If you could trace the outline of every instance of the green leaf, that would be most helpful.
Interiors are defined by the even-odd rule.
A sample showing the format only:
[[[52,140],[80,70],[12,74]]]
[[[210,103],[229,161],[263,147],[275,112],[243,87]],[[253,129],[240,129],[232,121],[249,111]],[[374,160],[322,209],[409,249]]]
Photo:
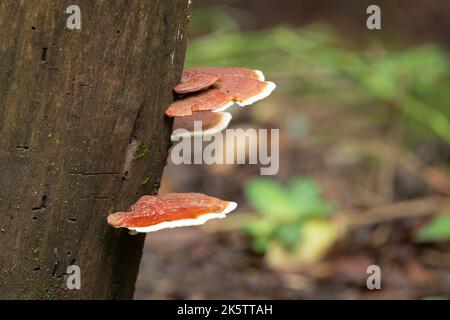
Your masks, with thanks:
[[[276,235],[278,240],[282,243],[284,247],[291,249],[293,249],[299,241],[301,232],[301,226],[297,224],[293,225],[284,225],[278,228],[277,233]]]
[[[321,192],[319,184],[315,181],[309,178],[303,178],[297,177],[292,180],[290,184],[290,188],[292,199],[296,203],[297,209],[298,214],[303,218],[310,217],[315,217],[326,216],[334,211],[334,206],[331,204],[321,199]]]
[[[320,194],[320,188],[318,184],[313,180],[309,178],[296,177],[291,180],[290,186],[290,190],[293,196],[296,198],[297,202],[311,201],[315,201],[319,198]]]
[[[372,69],[366,69],[366,73],[365,73],[363,78],[361,79],[366,86],[369,91],[376,96],[382,99],[386,99],[393,98],[398,92],[398,82],[395,75],[395,65],[386,59],[384,60],[380,60],[375,63]]]
[[[278,183],[266,178],[257,178],[250,181],[245,188],[245,194],[251,206],[266,216],[275,216],[289,218],[296,209],[295,203],[293,203],[287,191]]]
[[[253,242],[252,243],[252,248],[254,252],[261,254],[265,252],[266,252],[269,242],[269,238],[254,238]]]
[[[276,225],[267,219],[260,219],[251,222],[246,225],[245,228],[246,232],[253,236],[260,237],[270,237]]]
[[[266,178],[257,178],[250,181],[245,188],[245,194],[250,205],[261,213],[263,216],[245,225],[245,230],[253,239],[253,250],[260,253],[270,249],[269,243],[277,242],[287,249],[295,249],[301,241],[303,226],[307,224],[312,218],[325,217],[334,211],[334,206],[321,198],[321,189],[319,184],[311,178],[297,177],[292,179],[287,188],[272,179]]]
[[[320,202],[311,203],[308,207],[305,208],[305,213],[303,214],[303,218],[306,219],[307,218],[324,217],[330,216],[335,210],[336,209],[334,205],[330,203],[322,201]]]
[[[433,219],[419,230],[416,235],[417,240],[421,242],[446,241],[450,241],[450,214],[443,214],[438,216]]]
[[[439,111],[434,109],[414,98],[411,97],[405,100],[404,110],[405,114],[413,119],[419,123],[421,123],[426,126],[438,136],[439,136],[447,142],[450,143],[450,118],[443,113]]]

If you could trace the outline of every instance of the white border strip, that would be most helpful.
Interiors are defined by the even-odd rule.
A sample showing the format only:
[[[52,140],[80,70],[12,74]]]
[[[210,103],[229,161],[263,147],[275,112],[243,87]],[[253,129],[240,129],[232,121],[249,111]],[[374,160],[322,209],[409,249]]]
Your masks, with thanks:
[[[164,229],[170,228],[190,226],[201,225],[207,221],[213,219],[220,219],[225,218],[227,214],[236,209],[238,203],[232,202],[228,202],[227,206],[222,212],[218,213],[210,213],[204,214],[195,219],[184,219],[180,220],[163,222],[158,224],[146,227],[139,227],[135,228],[129,227],[127,228],[133,233],[146,233],[158,231]]]
[[[263,90],[263,91],[256,95],[246,100],[244,100],[240,102],[236,102],[239,106],[243,107],[244,106],[250,105],[256,102],[265,98],[271,94],[276,87],[276,84],[272,82],[266,82],[267,85],[266,86]]]
[[[258,80],[263,81],[265,81],[265,77],[263,73],[261,72],[263,71],[257,70],[253,70],[257,75],[258,76]]]
[[[227,102],[224,106],[223,106],[217,109],[212,110],[212,112],[220,112],[224,111],[230,107],[234,105],[234,102],[232,101]]]
[[[210,137],[218,133],[227,128],[229,124],[232,119],[231,113],[225,112],[221,112],[222,116],[221,122],[217,124],[217,125],[206,130],[198,131],[189,131],[183,128],[178,128],[174,130],[171,136],[171,141],[176,142],[183,138],[188,138],[201,136],[206,137]],[[194,120],[197,121],[202,121],[200,120]]]

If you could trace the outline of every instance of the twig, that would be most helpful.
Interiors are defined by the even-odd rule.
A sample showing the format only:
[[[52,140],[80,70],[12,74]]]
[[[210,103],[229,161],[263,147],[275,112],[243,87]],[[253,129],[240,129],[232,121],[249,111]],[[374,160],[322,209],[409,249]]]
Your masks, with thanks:
[[[337,212],[334,218],[336,222],[340,226],[345,230],[355,229],[362,226],[386,222],[404,218],[415,218],[432,214],[435,214],[439,211],[450,209],[450,197],[428,197],[430,198],[414,199],[415,200],[402,201],[390,204],[376,206],[363,211],[353,210]]]

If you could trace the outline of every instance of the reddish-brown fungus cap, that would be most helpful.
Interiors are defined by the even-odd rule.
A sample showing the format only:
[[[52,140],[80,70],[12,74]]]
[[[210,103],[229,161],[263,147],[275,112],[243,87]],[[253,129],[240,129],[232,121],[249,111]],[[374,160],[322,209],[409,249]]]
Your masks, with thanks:
[[[180,86],[185,89],[185,92],[192,92],[171,104],[166,111],[166,115],[173,117],[190,116],[193,112],[210,110],[213,111],[222,111],[236,103],[242,106],[249,105],[269,95],[275,89],[275,84],[271,82],[265,81],[263,74],[259,71],[246,68],[198,67],[184,71],[181,84],[175,88],[180,91]],[[207,77],[217,77],[218,81],[211,83],[206,90],[200,91],[195,89],[200,88],[205,89],[205,79],[213,79]],[[198,76],[203,73],[206,76]]]
[[[232,211],[236,208],[237,204],[233,202],[224,201],[220,199],[197,193],[173,193],[160,196],[143,196],[126,212],[120,212],[114,213],[108,216],[107,220],[110,225],[116,228],[127,228],[136,232],[151,232],[163,229],[176,227],[198,225],[202,224],[208,220],[218,218],[224,218],[226,214]]]
[[[207,90],[198,92],[199,93],[193,93],[181,99],[177,100],[168,107],[165,112],[167,116],[174,117],[191,116],[193,112],[202,111],[213,111],[219,109],[225,109],[233,104],[233,102],[230,102],[229,98],[226,94],[215,88],[212,88]]]
[[[181,94],[200,91],[208,88],[215,83],[219,81],[219,77],[196,71],[191,71],[187,70],[183,72],[182,79],[181,83],[174,87],[174,92]]]

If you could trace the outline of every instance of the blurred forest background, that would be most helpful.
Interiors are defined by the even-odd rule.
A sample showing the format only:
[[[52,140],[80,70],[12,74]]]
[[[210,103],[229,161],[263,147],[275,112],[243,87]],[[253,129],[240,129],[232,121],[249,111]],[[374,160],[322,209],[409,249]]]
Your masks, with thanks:
[[[260,176],[258,165],[167,165],[159,192],[201,192],[239,203],[238,209],[226,219],[209,222],[205,226],[166,230],[148,235],[135,294],[136,299],[195,298],[218,299],[446,299],[450,298],[450,70],[448,51],[450,46],[450,7],[447,0],[421,1],[377,1],[382,11],[382,30],[372,31],[366,29],[366,7],[374,1],[276,0],[195,0],[191,19],[186,66],[243,66],[263,70],[267,79],[277,83],[277,89],[268,99],[246,108],[232,108],[232,128],[280,128],[280,172],[275,176]],[[372,264],[380,265],[382,290],[368,290],[366,268]]]

